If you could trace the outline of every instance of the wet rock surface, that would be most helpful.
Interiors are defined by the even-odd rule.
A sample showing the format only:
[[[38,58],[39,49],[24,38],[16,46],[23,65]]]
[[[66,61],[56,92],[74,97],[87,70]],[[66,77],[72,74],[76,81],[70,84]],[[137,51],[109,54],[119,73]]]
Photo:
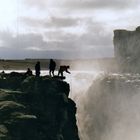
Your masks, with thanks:
[[[16,76],[10,76],[9,75],[0,78],[0,140],[32,140],[30,139],[37,140],[79,140],[78,129],[76,123],[76,104],[69,97],[69,84],[63,81],[58,79],[48,78],[43,77],[37,78],[33,76],[31,77],[25,77],[20,75]]]

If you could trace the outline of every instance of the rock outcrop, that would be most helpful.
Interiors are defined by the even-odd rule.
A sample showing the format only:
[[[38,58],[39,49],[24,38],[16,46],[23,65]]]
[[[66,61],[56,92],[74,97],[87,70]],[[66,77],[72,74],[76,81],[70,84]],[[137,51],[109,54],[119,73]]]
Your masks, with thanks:
[[[136,72],[140,71],[140,56],[139,58],[140,50],[140,27],[137,27],[135,31],[119,30],[115,30],[114,33],[114,50],[115,56],[121,69],[121,70],[125,71]]]
[[[76,123],[76,104],[68,97],[70,88],[69,89],[69,84],[61,80],[50,78],[41,77],[39,78],[33,77],[28,77],[24,79],[22,76],[15,77],[11,77],[7,76],[0,79],[0,136],[0,140],[32,140],[30,139],[37,140],[79,140],[78,129]]]

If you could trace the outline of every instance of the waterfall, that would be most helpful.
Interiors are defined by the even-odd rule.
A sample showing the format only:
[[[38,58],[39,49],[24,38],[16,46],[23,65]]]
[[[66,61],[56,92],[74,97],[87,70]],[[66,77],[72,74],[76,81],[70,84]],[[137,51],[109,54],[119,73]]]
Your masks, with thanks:
[[[94,73],[88,73],[80,72],[73,75],[70,81],[72,90],[71,97],[76,101],[78,110],[77,115],[77,123],[79,128],[79,132],[81,140],[125,140],[123,139],[132,140],[139,140],[140,138],[140,101],[140,75],[125,74],[119,75],[121,74],[103,74],[102,72],[98,73],[92,72]]]

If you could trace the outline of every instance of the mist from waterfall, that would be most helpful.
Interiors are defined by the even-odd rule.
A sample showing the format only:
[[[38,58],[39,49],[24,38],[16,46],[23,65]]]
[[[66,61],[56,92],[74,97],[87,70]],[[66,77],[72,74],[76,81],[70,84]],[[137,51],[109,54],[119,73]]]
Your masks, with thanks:
[[[79,130],[80,138],[82,140],[125,140],[123,139],[132,140],[139,140],[140,138],[140,100],[139,84],[140,80],[140,75],[135,75],[128,74],[128,76],[124,75],[114,74],[115,76],[111,76],[109,81],[109,74],[106,74],[103,72],[81,72],[83,71],[72,74],[70,79],[71,91],[71,96],[75,101],[77,105],[77,122]]]

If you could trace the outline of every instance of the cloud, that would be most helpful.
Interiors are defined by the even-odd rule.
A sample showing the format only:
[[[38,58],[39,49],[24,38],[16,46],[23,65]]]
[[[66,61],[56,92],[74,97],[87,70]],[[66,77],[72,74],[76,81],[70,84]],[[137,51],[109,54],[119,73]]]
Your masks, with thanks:
[[[11,32],[2,31],[4,32],[0,32],[0,37],[3,43],[3,46],[7,48],[11,48],[11,49],[13,48],[22,49],[22,50],[29,46],[44,46],[47,44],[45,43],[47,42],[43,41],[43,37],[41,35],[37,34],[29,33],[31,34],[19,34],[18,36],[14,36]]]
[[[49,28],[47,29],[52,28],[64,28],[73,26],[77,26],[79,21],[79,19],[64,17],[55,17],[47,18],[39,19],[27,17],[21,17],[20,19],[21,23],[31,27],[42,28]]]
[[[49,0],[44,0],[46,1],[42,0],[38,1],[39,0],[23,0],[24,3],[30,6],[31,6],[35,7],[33,6],[38,7],[43,7],[47,5],[48,1]]]
[[[70,8],[74,10],[78,10],[82,9],[83,10],[85,9],[90,10],[88,9],[93,10],[100,8],[98,9],[103,8],[101,9],[107,8],[116,9],[120,9],[124,10],[125,7],[126,9],[132,7],[137,6],[139,4],[139,0],[128,0],[130,1],[124,0],[125,1],[121,0],[68,0],[70,1],[66,0],[60,0],[62,1],[53,0],[45,0],[47,1],[41,0],[40,1],[34,0],[24,0],[25,3],[31,6],[38,7],[39,9],[47,7],[60,8],[65,8],[63,9]]]
[[[66,17],[68,18],[64,17],[51,17],[50,21],[47,23],[46,22],[46,26],[47,26],[51,27],[49,26],[58,27],[67,27],[74,26],[78,25],[78,19],[70,18]]]
[[[66,5],[71,8],[84,9],[89,9],[87,10],[102,8],[102,9],[106,8],[104,9],[109,8],[114,9],[129,8],[135,6],[137,6],[137,3],[140,1],[136,0],[129,0],[129,3],[128,1],[116,0],[103,0],[105,1],[101,0],[78,0],[76,1],[72,0],[70,1],[65,1],[65,5]]]
[[[46,37],[50,40],[56,40],[63,41],[67,42],[65,43],[66,47],[69,43],[71,45],[69,46],[74,46],[76,50],[77,49],[84,49],[82,50],[93,48],[102,46],[106,47],[109,46],[113,47],[112,40],[113,31],[112,33],[108,32],[104,29],[106,29],[105,25],[100,24],[102,23],[93,22],[92,20],[88,20],[84,23],[87,24],[86,27],[85,32],[84,32],[81,34],[69,33],[65,31],[55,31],[51,32],[51,31],[46,33]]]
[[[68,33],[62,30],[54,31],[49,31],[47,32],[43,35],[38,33],[38,34],[33,33],[19,34],[18,36],[14,36],[11,32],[6,31],[2,32],[0,32],[0,36],[2,44],[1,45],[1,50],[0,54],[2,58],[3,54],[4,53],[5,53],[5,57],[18,58],[34,58],[32,57],[39,58],[43,58],[43,57],[47,58],[52,55],[52,57],[64,59],[67,58],[67,59],[72,58],[70,59],[79,58],[93,58],[96,56],[98,57],[102,55],[103,56],[111,56],[112,50],[110,46],[110,43],[109,34],[103,34],[103,28],[96,28],[98,24],[95,24],[95,25],[91,22],[89,27],[87,28],[87,32],[86,32],[81,35],[76,34]],[[97,32],[92,32],[95,28]]]

